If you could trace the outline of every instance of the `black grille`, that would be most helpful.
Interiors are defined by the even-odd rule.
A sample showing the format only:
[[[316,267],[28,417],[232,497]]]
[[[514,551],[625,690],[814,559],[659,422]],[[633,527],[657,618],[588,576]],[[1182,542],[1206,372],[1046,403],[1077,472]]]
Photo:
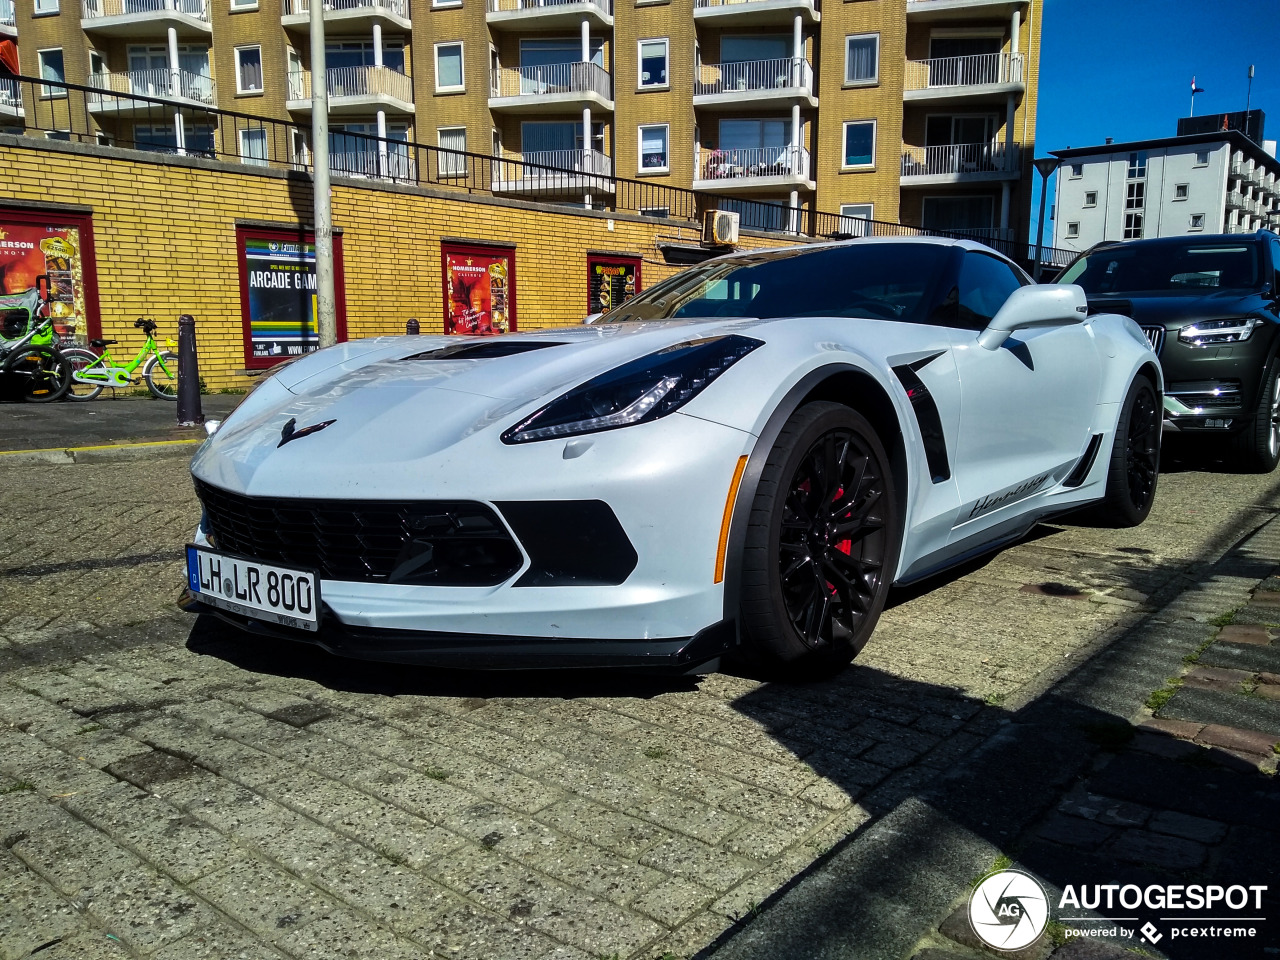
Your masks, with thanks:
[[[231,493],[197,480],[195,488],[205,510],[205,523],[215,548],[264,562],[318,569],[322,579],[455,586],[493,586],[510,578],[523,564],[522,554],[493,511],[481,503],[459,501],[361,501],[252,497]]]
[[[1162,350],[1164,344],[1166,333],[1166,328],[1161,325],[1143,325],[1142,329],[1154,352],[1159,356]]]
[[[1242,404],[1241,385],[1238,380],[1227,380],[1208,382],[1185,382],[1169,384],[1165,392],[1187,406],[1196,409],[1216,408],[1227,409],[1239,408]]]

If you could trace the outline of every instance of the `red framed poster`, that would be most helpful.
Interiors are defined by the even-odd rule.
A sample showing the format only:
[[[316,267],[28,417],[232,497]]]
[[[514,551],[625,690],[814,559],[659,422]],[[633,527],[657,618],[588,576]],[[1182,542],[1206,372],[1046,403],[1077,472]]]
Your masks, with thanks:
[[[641,260],[639,256],[588,255],[588,314],[603,313],[627,301],[641,290]]]
[[[89,338],[101,336],[95,254],[91,215],[0,207],[0,304],[37,301],[40,315],[54,317],[56,331],[62,338],[85,343]],[[41,290],[38,277],[48,277],[47,290]]]
[[[517,331],[515,256],[514,247],[489,246],[442,242],[444,333],[451,334],[493,335]]]
[[[240,279],[244,356],[247,369],[264,369],[286,360],[318,349],[316,272],[314,235],[311,231],[237,226],[237,254]],[[347,340],[343,257],[341,237],[335,234],[333,238],[335,269],[335,293],[338,341]]]

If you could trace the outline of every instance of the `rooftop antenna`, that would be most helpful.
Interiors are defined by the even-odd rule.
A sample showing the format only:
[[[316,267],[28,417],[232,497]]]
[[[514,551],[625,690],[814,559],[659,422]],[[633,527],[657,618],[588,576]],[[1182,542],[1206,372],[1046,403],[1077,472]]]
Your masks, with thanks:
[[[1194,117],[1194,99],[1196,94],[1205,92],[1203,88],[1199,88],[1196,83],[1196,79],[1194,75],[1191,82],[1191,101],[1190,116]]]
[[[1251,102],[1251,91],[1252,81],[1255,75],[1255,65],[1251,64],[1248,71],[1248,90],[1246,104],[1246,115],[1248,114]]]

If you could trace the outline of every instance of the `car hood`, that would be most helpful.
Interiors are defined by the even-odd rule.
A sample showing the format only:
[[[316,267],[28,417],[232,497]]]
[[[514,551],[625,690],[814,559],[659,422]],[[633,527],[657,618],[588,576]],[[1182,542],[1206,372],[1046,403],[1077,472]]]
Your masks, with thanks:
[[[1097,294],[1087,294],[1091,312],[1113,312],[1130,316],[1140,324],[1156,325],[1160,324],[1175,327],[1206,319],[1223,319],[1244,316],[1257,311],[1263,305],[1258,294],[1242,294],[1238,291],[1218,291],[1203,295],[1147,296],[1140,294],[1120,296]]]
[[[384,337],[344,344],[310,354],[281,369],[251,393],[198,452],[192,465],[194,475],[215,485],[250,493],[297,487],[298,472],[316,469],[345,474],[353,464],[361,471],[376,464],[422,460],[487,431],[496,437],[524,416],[585,381],[629,361],[689,340],[732,333],[761,336],[761,328],[775,321],[694,319],[556,328],[492,338],[445,336]],[[305,435],[283,442],[282,428],[292,419],[294,432],[333,421]]]

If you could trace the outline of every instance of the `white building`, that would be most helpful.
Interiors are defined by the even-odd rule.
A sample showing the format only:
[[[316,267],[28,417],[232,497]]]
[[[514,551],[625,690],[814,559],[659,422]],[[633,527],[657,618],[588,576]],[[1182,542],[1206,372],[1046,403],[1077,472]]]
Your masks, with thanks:
[[[1280,163],[1275,156],[1276,141],[1267,141],[1265,150],[1238,131],[1231,131],[1050,151],[1061,162],[1057,174],[1052,246],[1072,250],[1084,250],[1101,241],[1196,234],[1241,233],[1280,228]]]

